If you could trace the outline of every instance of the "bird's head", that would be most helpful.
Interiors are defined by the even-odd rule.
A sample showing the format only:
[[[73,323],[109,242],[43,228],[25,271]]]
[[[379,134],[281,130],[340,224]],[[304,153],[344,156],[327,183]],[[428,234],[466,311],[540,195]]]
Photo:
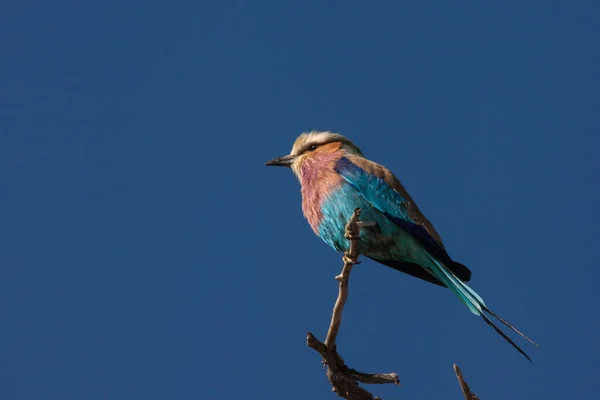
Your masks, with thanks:
[[[339,134],[327,131],[312,131],[303,133],[295,140],[290,154],[270,160],[264,165],[269,166],[275,166],[290,167],[296,176],[299,176],[305,163],[309,163],[337,152],[340,156],[348,154],[349,155],[363,156],[359,148],[351,141],[345,137]]]

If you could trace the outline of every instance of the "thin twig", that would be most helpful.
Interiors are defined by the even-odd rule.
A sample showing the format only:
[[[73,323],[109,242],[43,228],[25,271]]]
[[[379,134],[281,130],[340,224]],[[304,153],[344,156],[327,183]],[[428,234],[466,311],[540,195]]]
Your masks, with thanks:
[[[455,364],[453,364],[453,367],[457,378],[461,387],[465,400],[481,400],[475,394],[475,393],[471,391],[466,381],[465,381],[461,371],[459,367]]]
[[[358,248],[359,235],[361,227],[365,225],[359,221],[360,209],[356,209],[346,227],[345,236],[350,242],[349,250],[344,253],[343,260],[344,264],[341,274],[335,277],[339,284],[339,290],[338,297],[334,306],[331,320],[325,343],[321,342],[311,333],[307,332],[307,346],[316,350],[321,356],[328,369],[327,376],[336,394],[348,400],[375,400],[380,398],[375,397],[369,392],[359,386],[359,382],[375,384],[393,383],[399,386],[400,382],[397,373],[381,374],[370,374],[359,372],[346,366],[336,347],[336,339],[339,332],[342,318],[342,312],[348,296],[348,287],[350,275],[353,266],[359,263],[358,259],[359,255]]]
[[[346,227],[345,232],[345,238],[350,241],[350,249],[344,254],[343,259],[344,265],[341,274],[335,277],[339,284],[339,294],[333,309],[332,317],[325,344],[329,348],[334,348],[336,339],[340,328],[343,308],[346,302],[349,292],[348,287],[350,275],[353,266],[359,263],[358,260],[359,255],[358,250],[358,243],[360,228],[359,223],[360,209],[356,209]]]

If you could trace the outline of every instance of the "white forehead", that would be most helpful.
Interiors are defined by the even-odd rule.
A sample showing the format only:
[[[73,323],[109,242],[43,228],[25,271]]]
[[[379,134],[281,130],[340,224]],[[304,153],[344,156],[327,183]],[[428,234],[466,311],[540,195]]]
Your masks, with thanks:
[[[309,144],[320,144],[338,141],[347,144],[349,144],[355,147],[349,140],[342,135],[328,131],[311,131],[302,133],[295,141],[292,148],[291,154],[296,155]]]

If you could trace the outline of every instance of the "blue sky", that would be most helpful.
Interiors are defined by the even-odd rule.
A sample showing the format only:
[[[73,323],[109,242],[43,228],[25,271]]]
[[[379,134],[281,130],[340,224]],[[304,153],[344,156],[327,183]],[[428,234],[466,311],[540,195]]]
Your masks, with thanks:
[[[350,137],[368,157],[387,166],[400,178],[442,236],[451,256],[473,269],[472,285],[491,307],[540,343],[539,349],[521,342],[535,362],[531,365],[447,291],[369,261],[355,268],[338,347],[349,365],[364,371],[398,371],[403,387],[371,386],[382,398],[461,399],[451,365],[458,362],[472,388],[486,400],[591,398],[600,369],[598,265],[600,105],[598,2],[519,1],[413,2],[232,1],[91,3],[62,1],[4,2],[0,9],[0,395],[4,399],[237,399],[241,398],[334,399],[316,353],[304,346],[307,329],[324,339],[337,287],[333,278],[341,268],[340,257],[314,236],[301,214],[299,186],[290,171],[263,167],[265,160],[288,153],[294,138],[305,129],[330,129]]]

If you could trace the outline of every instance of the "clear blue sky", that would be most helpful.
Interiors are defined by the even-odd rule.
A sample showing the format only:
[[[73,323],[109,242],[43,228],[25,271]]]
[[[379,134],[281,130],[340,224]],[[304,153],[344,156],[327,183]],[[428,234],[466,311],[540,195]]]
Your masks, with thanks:
[[[598,306],[600,197],[599,2],[519,1],[358,2],[214,0],[182,2],[58,1],[3,2],[0,9],[0,397],[5,400],[70,399],[334,399],[316,353],[305,347],[305,330],[324,338],[337,288],[333,277],[341,270],[340,258],[313,234],[301,214],[299,186],[289,170],[263,167],[265,160],[288,153],[295,136],[306,129],[330,129],[351,137],[368,157],[387,166],[400,178],[443,237],[450,254],[473,269],[472,284],[490,306],[541,344],[538,349],[521,342],[535,362],[531,365],[447,291],[368,261],[356,267],[338,346],[350,366],[367,371],[398,371],[403,387],[370,387],[385,399],[460,399],[451,365],[457,361],[474,390],[487,400],[593,398],[600,369]]]

